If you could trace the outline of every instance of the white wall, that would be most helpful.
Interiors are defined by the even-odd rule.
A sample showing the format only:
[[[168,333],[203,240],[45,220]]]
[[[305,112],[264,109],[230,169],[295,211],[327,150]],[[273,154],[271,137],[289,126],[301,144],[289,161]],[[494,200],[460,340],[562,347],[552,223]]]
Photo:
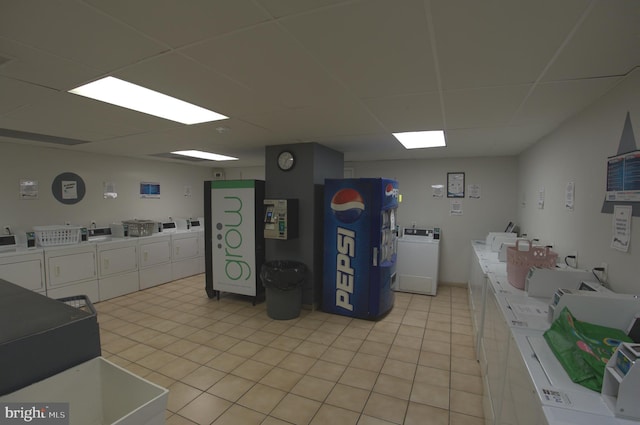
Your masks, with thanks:
[[[637,141],[640,130],[640,71],[635,71],[614,89],[582,113],[567,122],[547,137],[519,156],[518,221],[523,232],[553,242],[556,249],[562,257],[576,250],[578,254],[578,267],[590,269],[606,261],[609,267],[609,281],[615,292],[640,293],[640,263],[638,253],[640,234],[638,218],[632,219],[632,235],[629,253],[623,253],[610,248],[612,235],[612,215],[600,213],[606,190],[606,157],[616,155],[627,112],[630,114]],[[575,181],[575,210],[571,212],[564,208],[564,198],[565,184],[570,181]],[[537,209],[538,190],[545,189],[545,209]],[[640,205],[635,205],[636,212]]]
[[[62,224],[67,221],[77,225],[89,225],[93,219],[100,226],[130,218],[149,219],[165,219],[169,217],[197,217],[203,215],[203,181],[212,179],[212,168],[149,160],[142,160],[113,156],[92,154],[60,149],[55,149],[0,142],[0,226],[10,225],[15,233],[28,230],[34,225]],[[66,205],[59,202],[52,195],[51,185],[55,177],[64,172],[72,172],[82,177],[86,186],[86,194],[83,200],[73,205]],[[19,183],[20,179],[31,179],[39,182],[39,198],[35,200],[19,200]],[[161,186],[161,199],[139,199],[139,182],[159,182]],[[103,199],[103,185],[105,181],[114,182],[118,195],[117,199]],[[191,186],[191,196],[185,196],[185,186]]]
[[[442,231],[442,239],[440,247],[440,266],[439,281],[449,283],[467,283],[470,253],[470,243],[472,239],[484,239],[489,231],[503,231],[509,221],[515,220],[516,212],[516,190],[517,162],[515,157],[495,157],[493,158],[471,158],[420,160],[386,161],[348,163],[344,166],[354,169],[354,177],[386,177],[398,180],[400,192],[403,196],[402,202],[398,210],[398,223],[402,226],[410,226],[414,223],[418,226],[440,227]],[[465,185],[478,184],[481,188],[481,199],[469,199],[468,191],[462,200],[463,216],[450,216],[450,202],[445,193],[443,198],[433,198],[431,185],[438,184],[446,185],[447,172],[465,172]]]

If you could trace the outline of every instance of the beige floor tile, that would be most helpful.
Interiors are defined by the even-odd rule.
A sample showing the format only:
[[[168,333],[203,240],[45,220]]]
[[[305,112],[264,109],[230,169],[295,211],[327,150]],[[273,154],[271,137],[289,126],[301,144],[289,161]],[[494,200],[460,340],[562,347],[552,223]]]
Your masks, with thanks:
[[[222,353],[220,350],[209,347],[207,346],[201,345],[185,354],[182,357],[202,365],[206,364]]]
[[[373,329],[374,330],[370,331],[364,342],[375,342],[390,345],[392,344],[395,338],[396,334]]]
[[[227,410],[233,404],[228,401],[207,393],[203,393],[180,410],[178,414],[199,424],[209,424],[215,420]]]
[[[156,349],[147,345],[139,343],[136,344],[119,352],[118,356],[130,361],[136,362],[141,359],[148,356],[157,351]]]
[[[241,339],[245,339],[256,331],[255,329],[248,327],[240,325],[236,326],[235,326],[223,334],[225,334],[235,338]]]
[[[447,409],[443,409],[419,403],[410,402],[407,411],[404,422],[404,425],[423,425],[427,424],[432,425],[449,425],[449,412]]]
[[[224,293],[219,300],[209,300],[203,290],[205,275],[199,275],[95,304],[101,315],[102,350],[106,358],[170,390],[166,423],[175,425],[204,424],[226,425],[245,424],[283,425],[292,423],[381,425],[393,423],[441,425],[478,425],[482,423],[482,381],[476,360],[467,289],[442,284],[436,297],[397,293],[394,309],[379,321],[369,321],[304,309],[298,318],[284,321],[269,319],[264,302],[252,307],[244,297]]]
[[[278,365],[279,367],[296,372],[301,373],[307,373],[314,365],[317,361],[316,359],[301,355],[293,353],[286,356]]]
[[[390,359],[386,359],[380,373],[389,375],[409,380],[413,380],[414,378],[417,365],[415,363],[411,363],[403,362],[398,360]]]
[[[365,406],[363,413],[370,416],[401,425],[404,419],[408,404],[408,401],[376,393],[372,393]]]
[[[262,345],[246,341],[240,341],[232,347],[226,352],[236,355],[247,358],[251,358],[253,356],[264,347]]]
[[[162,351],[158,350],[136,361],[144,367],[158,371],[167,364],[179,358],[179,357],[169,353]]]
[[[309,424],[311,420],[321,406],[321,403],[313,400],[308,399],[292,394],[288,394],[283,399],[269,415],[298,425]]]
[[[183,358],[177,358],[157,369],[159,372],[177,380],[181,379],[200,367],[199,364]]]
[[[451,390],[451,395],[450,406],[451,411],[481,418],[483,417],[483,411],[482,396],[477,394],[455,390]]]
[[[385,357],[376,356],[369,354],[362,353],[358,352],[353,357],[349,365],[349,366],[372,371],[373,372],[379,372],[382,368],[385,361]]]
[[[180,382],[176,382],[168,387],[169,391],[167,405],[167,409],[172,412],[177,412],[204,392]]]
[[[451,379],[449,371],[442,369],[428,367],[419,365],[416,370],[414,382],[425,383],[444,387],[449,388]]]
[[[274,366],[278,365],[283,359],[289,355],[289,352],[281,350],[271,347],[263,347],[251,357],[254,360],[258,361]]]
[[[223,352],[219,355],[215,357],[205,365],[226,372],[230,372],[243,363],[246,359],[242,357]]]
[[[349,365],[355,355],[355,351],[346,350],[333,347],[330,347],[319,357],[323,360],[344,365]]]
[[[161,374],[154,371],[144,377],[146,379],[162,387],[167,388],[168,388],[176,382],[176,380]]]
[[[431,352],[427,351],[421,351],[418,363],[421,365],[431,367],[438,368],[446,370],[450,370],[450,357],[446,355]]]
[[[340,407],[357,412],[362,412],[371,393],[370,391],[341,384],[336,384],[327,397],[325,403]]]
[[[255,384],[254,382],[234,375],[229,374],[220,380],[206,391],[209,393],[233,402],[237,401],[244,394]]]
[[[388,358],[402,361],[410,363],[417,363],[420,355],[420,350],[416,349],[399,346],[393,345],[388,354]]]
[[[283,335],[280,335],[267,345],[271,347],[279,349],[286,351],[292,351],[299,345],[300,345],[302,341],[300,339],[288,337]]]
[[[451,372],[451,388],[456,390],[474,393],[474,394],[483,395],[483,385],[482,378],[479,376],[468,375],[455,372]]]
[[[244,362],[234,369],[231,373],[234,375],[256,382],[263,378],[272,368],[272,366],[264,363],[249,359]]]
[[[302,378],[302,374],[278,367],[274,367],[258,382],[284,391],[290,391],[298,382]]]
[[[262,413],[266,415],[270,413],[274,408],[285,396],[287,392],[275,388],[260,384],[256,384],[237,401],[238,404]]]
[[[227,375],[226,373],[206,366],[201,366],[179,380],[182,382],[199,389],[203,391],[207,390],[209,388]]]
[[[290,392],[297,395],[321,402],[325,400],[336,384],[333,382],[311,376],[303,375],[301,378],[291,390]]]
[[[168,418],[167,419],[165,424],[168,425],[199,425],[177,414],[173,414]]]
[[[326,404],[321,406],[316,414],[311,421],[311,425],[334,425],[338,424],[343,425],[356,425],[360,415],[355,412]]]
[[[481,375],[479,363],[476,361],[467,359],[459,358],[451,358],[451,371],[454,372],[470,375],[479,376]]]
[[[449,388],[444,387],[421,382],[414,382],[411,392],[410,401],[417,403],[425,404],[444,409],[449,409],[450,400],[449,399]]]
[[[374,386],[378,377],[378,373],[352,367],[347,367],[338,382],[342,384],[351,386],[367,390],[371,390]]]
[[[384,343],[366,340],[365,340],[360,347],[359,352],[384,357],[386,357],[391,347],[391,344]]]
[[[292,326],[284,332],[283,333],[282,335],[285,336],[298,339],[303,340],[310,336],[314,331],[314,330],[298,326]]]
[[[255,343],[262,345],[268,345],[276,339],[278,335],[273,333],[264,331],[262,329],[258,332],[256,332],[246,338],[246,342],[247,341]]]
[[[425,339],[422,344],[421,351],[427,351],[448,356],[451,354],[451,345],[449,342],[445,342],[429,340]]]
[[[450,425],[484,425],[486,421],[482,418],[476,417],[463,414],[452,411],[450,414]]]
[[[391,396],[405,400],[409,400],[413,383],[412,381],[396,377],[390,375],[380,374],[373,388],[374,392]]]
[[[290,422],[287,422],[277,418],[271,417],[273,416],[269,416],[260,424],[263,425],[290,425]]]
[[[217,419],[213,423],[212,425],[260,425],[266,416],[253,410],[237,405],[233,405],[227,410]]]
[[[356,352],[358,351],[364,341],[363,339],[353,338],[341,335],[335,339],[331,345],[332,347],[346,350]]]
[[[346,366],[341,365],[321,360],[318,360],[307,372],[308,375],[320,378],[331,381],[336,382],[340,379],[346,368]]]
[[[294,353],[314,358],[320,358],[327,349],[327,345],[309,341],[302,341],[293,351]]]

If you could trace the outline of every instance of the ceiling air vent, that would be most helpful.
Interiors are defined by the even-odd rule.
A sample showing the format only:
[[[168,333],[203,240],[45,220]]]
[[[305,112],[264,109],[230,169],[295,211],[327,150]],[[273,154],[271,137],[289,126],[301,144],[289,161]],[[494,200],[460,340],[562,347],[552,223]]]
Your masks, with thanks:
[[[89,143],[89,141],[82,140],[42,134],[9,129],[4,128],[0,128],[0,137],[27,140],[31,141],[64,145],[69,145],[67,146]]]

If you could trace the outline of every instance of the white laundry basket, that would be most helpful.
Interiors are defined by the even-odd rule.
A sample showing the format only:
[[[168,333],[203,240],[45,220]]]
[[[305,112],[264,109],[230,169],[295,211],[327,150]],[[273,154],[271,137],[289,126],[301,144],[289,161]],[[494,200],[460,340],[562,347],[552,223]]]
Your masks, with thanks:
[[[128,425],[161,425],[165,423],[165,412],[168,395],[168,390],[137,376],[101,357],[98,357],[19,390],[1,397],[0,402],[5,403],[19,402],[24,403],[69,403],[69,425],[103,425],[107,424]]]

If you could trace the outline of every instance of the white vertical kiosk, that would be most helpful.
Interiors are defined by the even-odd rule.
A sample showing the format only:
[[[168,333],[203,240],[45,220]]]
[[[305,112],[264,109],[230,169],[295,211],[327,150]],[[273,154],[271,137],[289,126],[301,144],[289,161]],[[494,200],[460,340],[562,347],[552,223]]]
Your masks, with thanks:
[[[253,305],[259,299],[264,299],[264,289],[259,279],[260,271],[265,258],[265,246],[263,232],[263,203],[265,192],[265,182],[260,180],[219,180],[205,182],[205,257],[206,289],[208,296],[220,298],[220,292],[229,292],[253,297]]]

